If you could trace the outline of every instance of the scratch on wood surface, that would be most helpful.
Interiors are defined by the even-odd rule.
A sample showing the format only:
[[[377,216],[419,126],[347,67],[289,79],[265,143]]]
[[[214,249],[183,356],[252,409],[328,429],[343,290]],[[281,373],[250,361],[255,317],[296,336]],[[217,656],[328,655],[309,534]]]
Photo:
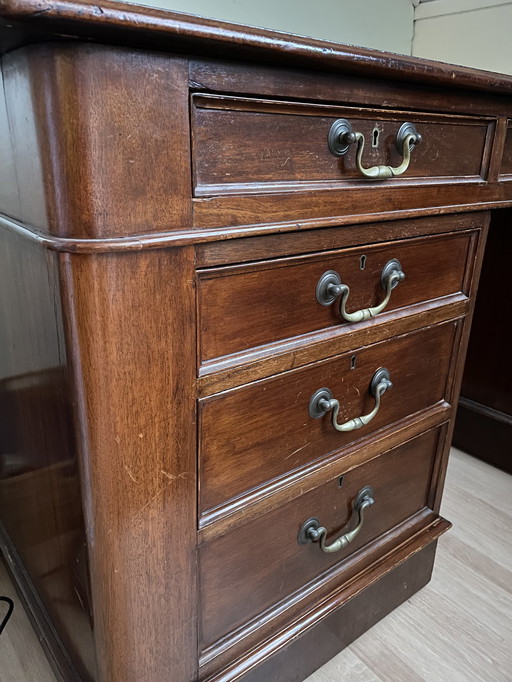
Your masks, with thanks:
[[[280,562],[281,581],[278,593],[281,593],[284,587],[286,578],[286,568],[285,563],[282,559]]]
[[[169,487],[176,479],[183,479],[188,476],[188,472],[182,472],[176,475],[171,474],[161,469],[161,473],[168,479],[166,483],[158,488],[158,489],[155,493],[135,514],[137,517],[159,497],[161,496],[168,486]]]
[[[287,460],[295,454],[299,452],[305,448],[308,447],[309,443],[306,443],[306,444],[300,447],[291,453],[285,458],[285,462]]]
[[[188,474],[188,472],[181,472],[180,474],[176,475],[171,474],[161,469],[161,473],[165,476],[172,481],[177,479],[181,479],[185,478]]]
[[[134,483],[138,484],[141,482],[137,480],[129,468],[125,465],[123,465],[129,476]]]
[[[161,486],[157,491],[142,507],[136,514],[136,516],[140,515],[143,511],[155,501],[158,497],[162,495],[165,489],[170,485],[171,485],[172,481],[168,481],[165,485]]]

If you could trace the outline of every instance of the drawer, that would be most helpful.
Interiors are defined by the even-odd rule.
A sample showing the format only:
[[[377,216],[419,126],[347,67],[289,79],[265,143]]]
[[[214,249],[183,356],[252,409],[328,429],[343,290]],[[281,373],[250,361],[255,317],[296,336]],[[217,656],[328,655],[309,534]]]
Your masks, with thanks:
[[[203,514],[257,488],[301,470],[315,462],[325,461],[329,453],[334,453],[357,439],[366,438],[376,431],[442,400],[447,396],[447,378],[458,322],[449,322],[373,345],[213,396],[200,401],[199,493],[201,510]],[[379,412],[367,425],[354,431],[338,432],[332,424],[333,410],[318,418],[310,417],[310,399],[320,388],[328,388],[340,404],[338,423],[371,413],[377,401],[370,391],[372,378],[381,366],[388,369],[394,387],[382,394]],[[206,522],[207,513],[200,523]]]
[[[504,149],[501,166],[501,175],[512,175],[512,120],[509,119],[507,129],[505,140]]]
[[[196,196],[230,193],[266,193],[300,188],[312,190],[324,184],[341,184],[367,182],[356,166],[356,143],[351,144],[343,156],[335,156],[329,149],[328,136],[334,121],[346,119],[354,132],[363,134],[365,140],[361,164],[365,168],[377,165],[401,166],[403,155],[397,148],[397,134],[403,123],[413,123],[423,140],[412,151],[409,165],[401,179],[481,178],[485,175],[487,135],[491,120],[483,118],[333,106],[199,94],[194,96],[192,109],[194,186]]]
[[[432,473],[439,442],[439,429],[434,429],[351,470],[345,470],[341,459],[338,474],[326,483],[298,497],[292,501],[202,546],[199,553],[202,614],[202,643],[206,646],[290,595],[334,567],[341,571],[337,584],[343,583],[343,560],[429,505]],[[302,523],[315,517],[327,531],[327,541],[331,542],[341,534],[353,528],[358,519],[353,508],[355,497],[366,486],[372,486],[374,504],[366,510],[362,529],[346,547],[335,553],[323,553],[317,541],[299,545],[298,536]]]
[[[340,313],[340,297],[329,297],[320,304],[317,295],[317,287],[324,273],[334,271],[350,291],[344,307],[349,314],[382,304],[386,296],[384,267],[397,259],[406,278],[392,289],[389,300],[382,313],[461,292],[466,293],[464,279],[468,255],[472,250],[470,233],[455,233],[432,238],[427,237],[311,254],[298,257],[208,269],[198,272],[199,342],[200,363],[204,363],[217,357],[236,353],[335,326],[350,329],[354,323],[347,322]]]

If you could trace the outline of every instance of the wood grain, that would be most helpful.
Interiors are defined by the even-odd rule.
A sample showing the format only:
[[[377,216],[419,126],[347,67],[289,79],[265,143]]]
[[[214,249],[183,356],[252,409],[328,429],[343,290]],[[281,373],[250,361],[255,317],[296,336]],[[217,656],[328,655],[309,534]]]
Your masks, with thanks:
[[[243,227],[256,226],[263,222],[293,224],[296,229],[308,229],[316,225],[336,224],[340,225],[353,224],[355,220],[365,222],[373,216],[374,220],[407,218],[422,215],[422,209],[428,209],[431,214],[449,208],[450,213],[463,210],[472,205],[481,210],[486,208],[486,201],[497,207],[507,207],[512,201],[512,182],[486,183],[469,180],[461,183],[454,178],[437,183],[430,183],[422,181],[404,181],[400,184],[384,180],[378,184],[362,180],[343,190],[327,187],[296,193],[296,187],[290,187],[288,192],[277,192],[260,195],[242,194],[238,196],[221,196],[193,199],[194,226],[203,229],[221,227],[227,223]]]
[[[423,138],[421,144],[413,148],[408,170],[394,183],[401,184],[401,178],[473,177],[484,177],[483,163],[489,119],[468,118],[378,110],[263,100],[194,95],[192,124],[195,194],[205,196],[226,193],[278,191],[280,183],[303,182],[313,186],[315,182],[330,181],[342,186],[351,180],[362,180],[355,163],[356,145],[352,145],[345,155],[338,157],[332,156],[327,144],[328,132],[336,119],[347,119],[355,132],[361,132],[365,136],[364,167],[382,164],[398,167],[403,160],[395,145],[397,132],[405,120],[414,124]],[[242,139],[244,147],[243,155],[239,150]]]
[[[298,497],[323,485],[337,474],[340,464],[340,455],[334,454],[304,469],[299,469],[290,473],[283,479],[230,501],[229,505],[217,508],[201,515],[199,520],[198,543],[209,542],[222,535],[282,506]],[[344,468],[348,471],[369,461],[384,452],[406,443],[420,434],[440,425],[444,434],[447,424],[453,413],[453,408],[443,401],[430,408],[379,431],[374,437],[363,442],[356,441],[342,450],[341,456]],[[432,481],[436,480],[439,457],[434,465]],[[435,494],[435,486],[430,491]]]
[[[458,400],[463,377],[464,367],[475,303],[477,290],[481,271],[491,214],[488,212],[482,230],[478,236],[478,245],[466,270],[466,286],[470,293],[470,301],[467,315],[457,332],[457,338],[450,365],[448,380],[450,384],[449,395],[449,400],[454,406]],[[437,476],[436,497],[432,504],[434,511],[439,512],[446,473],[449,453],[452,441],[455,420],[452,419],[446,431],[444,449]]]
[[[234,354],[202,365],[199,372],[200,378],[198,383],[199,397],[204,398],[212,394],[264,378],[270,374],[276,374],[314,362],[320,357],[330,357],[352,351],[356,348],[371,342],[375,343],[414,331],[423,327],[461,318],[466,314],[469,308],[469,301],[464,295],[454,295],[437,301],[419,305],[389,314],[383,313],[378,317],[358,326],[354,324],[350,333],[345,335],[343,328],[333,328],[327,331],[300,336],[288,341],[258,348],[247,353]]]
[[[278,61],[298,66],[345,72],[361,76],[370,74],[389,79],[424,83],[433,80],[451,89],[468,88],[486,92],[512,92],[512,79],[504,75],[388,53],[266,30],[152,8],[127,7],[123,3],[110,0],[103,0],[100,12],[96,6],[71,0],[44,0],[43,12],[39,0],[3,0],[0,10],[4,25],[9,22],[10,28],[2,30],[3,49],[10,49],[42,33],[47,40],[62,34],[112,41],[130,41],[139,46],[187,51],[193,46],[195,54],[226,55],[243,60],[275,61],[275,54],[279,55]]]
[[[347,471],[340,460],[337,474],[327,483],[302,495],[276,510],[201,547],[199,557],[202,610],[201,640],[204,647],[275,603],[291,594],[380,535],[390,530],[426,506],[434,457],[437,450],[439,431],[433,430],[388,453],[384,453],[366,464]],[[354,541],[342,551],[331,555],[322,553],[317,543],[298,545],[297,532],[308,518],[317,517],[328,530],[329,542],[346,530],[351,517],[353,501],[359,490],[368,485],[375,489],[375,504],[367,511],[364,526]],[[229,564],[223,559],[230,556]],[[252,541],[246,545],[246,537]]]
[[[478,97],[471,97],[467,91],[443,87],[433,81],[420,84],[376,77],[370,71],[363,77],[352,76],[346,69],[339,69],[334,73],[327,70],[317,71],[293,68],[280,61],[271,64],[229,61],[218,57],[216,58],[190,59],[190,88],[198,92],[218,92],[226,94],[286,98],[298,101],[310,101],[379,107],[384,110],[391,109],[410,109],[414,111],[431,111],[438,109],[447,112],[468,115],[488,115],[491,110],[497,115],[511,116],[511,107],[506,97],[494,97],[489,93],[480,92]]]
[[[504,566],[497,561],[503,538],[496,539],[482,548],[481,543],[489,529],[502,514],[512,515],[512,477],[456,450],[452,450],[446,483],[443,511],[454,519],[454,529],[440,539],[432,581],[427,588],[416,594],[308,678],[305,682],[338,682],[341,677],[349,682],[394,682],[405,679],[415,682],[439,682],[440,678],[464,682],[470,679],[490,679],[494,682],[507,682],[512,659],[508,643],[512,634],[508,614],[512,608],[512,578],[509,560]],[[15,614],[0,641],[0,679],[10,682],[56,682],[51,670],[0,563],[0,593],[9,595],[16,600]],[[467,526],[472,526],[475,518],[472,503],[478,500],[487,502],[479,511],[483,518],[476,535],[469,539],[463,530]],[[457,623],[458,631],[453,637],[447,637],[443,622],[449,616]],[[462,490],[469,503],[462,508],[452,493],[456,489]],[[433,626],[426,643],[423,625],[426,617]]]
[[[386,222],[378,221],[362,224],[346,224],[341,230],[336,227],[327,227],[315,230],[299,230],[295,232],[280,234],[262,235],[257,238],[249,237],[223,240],[218,238],[215,242],[196,243],[196,265],[200,269],[222,265],[275,258],[284,253],[290,255],[303,254],[316,251],[324,251],[371,244],[377,244],[388,241],[401,239],[405,240],[428,235],[439,235],[451,232],[479,229],[485,222],[486,214],[482,212],[469,212],[445,215],[441,214],[413,219],[399,219]]]
[[[201,401],[200,416],[201,441],[200,446],[200,510],[204,511],[227,503],[234,498],[322,459],[359,439],[368,438],[378,430],[442,400],[447,392],[446,378],[457,324],[452,322],[378,344],[344,355],[215,396]],[[338,423],[370,412],[376,402],[368,390],[373,374],[380,367],[388,367],[394,385],[393,389],[383,395],[381,410],[368,426],[356,432],[340,433],[333,428],[331,413],[317,420],[308,415],[309,398],[320,388],[328,387],[341,405]],[[352,368],[354,355],[356,367]]]
[[[194,384],[195,380],[193,291],[186,285],[192,276],[193,251],[188,249],[134,254],[91,256],[61,256],[62,276],[66,286],[67,341],[74,375],[78,417],[78,447],[82,468],[82,488],[90,564],[99,679],[111,682],[152,682],[172,675],[181,680],[193,680],[197,670],[195,571],[195,528],[190,521],[195,515],[196,458]],[[159,308],[147,306],[147,300],[162,295],[168,307],[165,317],[159,314]],[[170,271],[181,278],[182,286],[166,275]],[[182,362],[173,364],[178,355]]]
[[[142,54],[127,48],[85,45],[45,44],[30,47],[3,57],[6,103],[14,153],[15,176],[19,182],[20,202],[19,213],[9,213],[17,207],[4,206],[3,211],[40,230],[61,237],[104,238],[186,227],[190,223],[188,109],[185,61],[149,52]]]
[[[463,279],[470,246],[470,236],[463,235],[385,243],[381,245],[318,253],[298,258],[289,258],[207,270],[199,272],[198,293],[200,347],[200,362],[204,361],[334,326],[342,327],[351,332],[359,325],[346,323],[339,311],[339,299],[328,306],[320,305],[316,298],[316,285],[326,271],[336,271],[343,283],[351,288],[346,307],[349,312],[376,306],[384,299],[385,292],[381,282],[382,270],[391,259],[398,259],[406,278],[393,291],[385,312],[463,292]]]
[[[101,7],[78,0],[0,0],[0,46],[3,78],[0,153],[0,230],[5,231],[0,309],[0,384],[2,444],[0,467],[7,531],[2,533],[2,548],[60,677],[103,682],[217,682],[297,682],[429,581],[438,537],[451,525],[438,512],[488,217],[482,210],[512,205],[512,183],[507,181],[506,121],[512,117],[512,79],[387,55],[104,0]],[[334,503],[325,492],[339,477],[342,466],[351,495],[363,479],[356,472],[374,471],[386,512],[364,528],[360,546],[326,569],[297,555],[284,573],[274,544],[305,511],[300,503],[310,500],[335,529],[347,520],[347,500]],[[337,174],[340,163],[327,155],[320,129],[344,112],[371,134],[380,125],[382,143],[366,158],[395,161],[391,143],[397,123],[412,118],[428,132],[407,177],[377,184]],[[411,285],[399,285],[389,311],[363,325],[342,326],[334,317],[320,317],[311,297],[298,295],[290,314],[278,304],[281,270],[288,270],[284,288],[296,291],[298,279],[315,279],[333,258],[354,289],[351,304],[364,307],[378,299],[380,259],[397,241]],[[326,418],[316,421],[308,416],[309,395],[326,384],[341,401],[340,420],[360,416],[374,407],[367,388],[376,369],[386,364],[395,386],[367,431],[340,436]],[[407,679],[413,667],[402,661],[395,676]],[[205,570],[198,572],[197,551],[204,552]],[[504,533],[502,522],[489,535]]]

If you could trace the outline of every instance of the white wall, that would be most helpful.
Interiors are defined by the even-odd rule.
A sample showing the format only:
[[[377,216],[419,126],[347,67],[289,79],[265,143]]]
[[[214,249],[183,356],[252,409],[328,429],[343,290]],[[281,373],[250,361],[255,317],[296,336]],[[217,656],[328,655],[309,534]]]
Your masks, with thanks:
[[[413,42],[413,55],[499,72],[512,74],[512,0],[432,0],[428,2],[422,2],[415,10],[415,30]]]
[[[411,54],[413,27],[413,0],[150,0],[139,2],[137,4],[160,7],[218,19],[305,35],[324,39],[407,54]]]

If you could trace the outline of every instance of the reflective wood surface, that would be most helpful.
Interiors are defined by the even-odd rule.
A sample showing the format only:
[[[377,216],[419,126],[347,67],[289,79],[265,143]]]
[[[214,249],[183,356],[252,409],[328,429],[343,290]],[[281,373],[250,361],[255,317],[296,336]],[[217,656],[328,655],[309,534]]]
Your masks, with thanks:
[[[2,548],[51,660],[63,679],[104,682],[299,682],[430,581],[438,538],[451,526],[439,513],[456,403],[491,209],[512,205],[512,183],[507,180],[507,128],[512,115],[512,78],[346,47],[105,0],[100,9],[88,2],[8,0],[0,3],[0,36],[4,101],[0,109],[0,208],[2,284],[0,310],[2,469]],[[403,498],[366,529],[336,570],[323,555],[297,552],[299,513],[308,500],[332,523],[348,500],[337,501],[336,476],[358,470],[378,472],[375,487],[383,501],[402,490]],[[355,260],[337,259],[341,277],[354,276],[352,306],[376,305],[382,263],[372,256],[394,241],[408,273],[384,315],[343,326],[314,299],[317,274],[305,265],[318,256],[324,272],[330,252],[359,247]],[[398,163],[392,132],[405,115],[425,129],[406,176],[375,183],[360,177],[331,154],[321,127],[349,107],[372,138],[371,163]],[[307,411],[311,393],[327,385],[340,401],[340,420],[368,415],[376,403],[367,388],[374,373],[385,364],[395,383],[368,429],[342,435],[328,419],[314,420]],[[299,263],[284,287],[276,274],[287,258]],[[283,288],[298,291],[290,311],[275,304]],[[70,600],[81,614],[90,638],[64,612]],[[275,540],[264,519],[285,538],[282,553],[275,553]],[[264,260],[270,280],[260,277]],[[411,256],[420,236],[426,240]]]
[[[394,682],[407,679],[413,682],[438,682],[442,679],[464,682],[475,680],[507,682],[512,664],[512,654],[508,645],[512,633],[509,614],[512,609],[512,573],[510,569],[512,543],[507,529],[512,523],[512,477],[459,451],[452,449],[442,511],[454,521],[454,528],[440,539],[432,582],[305,681],[313,682]],[[17,600],[14,614],[0,640],[0,681],[5,682],[55,682],[55,678],[4,569],[0,563],[0,592]],[[446,631],[446,622],[452,623],[455,630]],[[481,521],[475,526],[475,509]]]

